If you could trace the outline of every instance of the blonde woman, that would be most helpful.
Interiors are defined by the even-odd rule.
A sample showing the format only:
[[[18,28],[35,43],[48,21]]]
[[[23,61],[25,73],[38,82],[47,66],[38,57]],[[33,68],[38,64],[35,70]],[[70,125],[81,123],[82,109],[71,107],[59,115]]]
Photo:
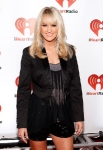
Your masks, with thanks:
[[[37,19],[35,27],[34,36],[34,40],[31,46],[24,49],[21,61],[21,66],[19,83],[17,95],[18,95],[17,102],[17,119],[18,135],[26,144],[29,138],[30,145],[32,150],[47,150],[47,146],[46,139],[50,135],[52,139],[57,150],[73,150],[73,135],[75,131],[77,136],[81,134],[83,130],[83,120],[84,122],[83,106],[82,93],[80,79],[79,75],[78,66],[73,46],[66,43],[66,38],[65,29],[62,17],[58,10],[53,7],[44,7],[41,11]],[[34,89],[32,95],[30,88],[32,82]],[[73,125],[75,121],[75,126]]]

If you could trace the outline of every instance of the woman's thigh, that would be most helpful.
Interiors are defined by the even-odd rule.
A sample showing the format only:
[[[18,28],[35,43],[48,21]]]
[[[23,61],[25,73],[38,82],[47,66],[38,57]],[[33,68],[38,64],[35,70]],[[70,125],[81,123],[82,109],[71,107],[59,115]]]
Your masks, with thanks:
[[[67,138],[63,138],[55,136],[52,134],[50,134],[51,137],[56,148],[56,150],[73,150],[73,136]]]
[[[29,140],[30,144],[31,150],[47,150],[47,141],[46,140],[44,141],[37,141]]]

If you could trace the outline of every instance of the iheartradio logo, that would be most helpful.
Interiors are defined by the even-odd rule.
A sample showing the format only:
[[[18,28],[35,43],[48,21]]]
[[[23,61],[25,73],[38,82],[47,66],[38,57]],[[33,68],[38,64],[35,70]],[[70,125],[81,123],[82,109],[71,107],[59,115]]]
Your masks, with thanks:
[[[57,3],[62,7],[64,7],[64,3],[67,3],[68,8],[69,7],[75,2],[77,1],[75,0],[56,0]]]
[[[99,84],[100,84],[101,88],[99,89],[102,90],[103,88],[103,74],[100,76],[96,76],[98,75],[94,74],[90,76],[89,75],[88,81],[89,85],[95,90],[96,90],[96,85]]]
[[[19,77],[17,77],[15,81],[16,86],[18,87],[19,81]]]
[[[28,20],[27,20],[24,18],[18,18],[15,23],[15,25],[18,31],[24,35],[25,33],[25,29],[28,28],[30,29],[30,34],[31,36],[34,32],[34,27],[36,20],[35,18],[31,18]]]
[[[0,111],[1,113],[1,109],[2,109],[0,104]]]
[[[100,20],[96,19],[94,20],[90,23],[90,27],[93,32],[98,36],[98,33],[101,28],[103,31],[103,21],[101,22]]]

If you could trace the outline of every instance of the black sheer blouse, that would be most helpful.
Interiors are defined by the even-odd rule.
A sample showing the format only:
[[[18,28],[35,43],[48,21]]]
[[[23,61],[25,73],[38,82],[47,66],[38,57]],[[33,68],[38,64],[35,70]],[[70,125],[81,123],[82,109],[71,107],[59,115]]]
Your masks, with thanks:
[[[43,100],[39,98],[35,95],[33,94],[31,99],[30,102],[29,106],[28,127],[28,133],[31,134],[41,130],[42,129],[46,127],[48,127],[53,124],[59,121],[62,121],[68,126],[72,129],[74,129],[74,124],[72,120],[71,119],[69,112],[69,107],[70,107],[69,103],[69,99],[67,99],[65,94],[64,91],[63,83],[62,79],[61,68],[60,63],[56,64],[50,64],[49,63],[51,72],[52,80],[52,92],[51,96],[48,100],[48,103],[47,103]]]

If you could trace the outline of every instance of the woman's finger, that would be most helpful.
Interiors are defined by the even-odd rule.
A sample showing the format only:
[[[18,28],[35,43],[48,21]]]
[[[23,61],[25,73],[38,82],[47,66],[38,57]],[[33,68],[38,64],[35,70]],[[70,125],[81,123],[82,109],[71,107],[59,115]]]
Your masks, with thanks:
[[[19,129],[18,132],[18,136],[23,142],[27,143],[28,135],[27,130],[25,129]]]
[[[28,134],[26,130],[25,133],[25,137],[28,141]]]
[[[77,137],[78,136],[82,133],[83,129],[83,128],[80,127],[76,133]]]
[[[27,144],[27,139],[23,136],[22,135],[21,140]]]
[[[79,127],[79,126],[76,122],[75,127],[75,131],[77,134]]]
[[[82,133],[83,129],[83,122],[76,122],[75,127],[76,136],[78,136]]]

